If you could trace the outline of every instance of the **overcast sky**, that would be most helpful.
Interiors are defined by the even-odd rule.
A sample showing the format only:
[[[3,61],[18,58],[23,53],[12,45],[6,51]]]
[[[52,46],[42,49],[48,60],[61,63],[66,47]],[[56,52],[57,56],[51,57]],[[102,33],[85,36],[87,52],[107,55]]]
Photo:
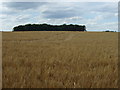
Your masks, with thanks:
[[[35,23],[38,24],[44,23],[53,24],[73,24],[86,25],[87,30],[90,31],[98,30],[99,31],[112,30],[116,30],[117,32],[118,26],[118,2],[2,2],[4,3],[0,3],[1,9],[0,18],[0,22],[2,23],[0,26],[0,30],[11,30],[12,32],[12,28],[15,26],[22,25],[30,23],[31,24]]]

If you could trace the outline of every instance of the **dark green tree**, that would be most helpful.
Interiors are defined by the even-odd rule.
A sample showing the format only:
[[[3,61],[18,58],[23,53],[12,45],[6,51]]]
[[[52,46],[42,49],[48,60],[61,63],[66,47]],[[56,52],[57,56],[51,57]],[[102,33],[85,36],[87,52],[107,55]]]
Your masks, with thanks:
[[[44,23],[45,24],[32,24],[20,25],[13,28],[13,31],[86,31],[86,29],[85,25],[72,25],[74,24],[66,25],[67,24],[59,25],[52,25]]]

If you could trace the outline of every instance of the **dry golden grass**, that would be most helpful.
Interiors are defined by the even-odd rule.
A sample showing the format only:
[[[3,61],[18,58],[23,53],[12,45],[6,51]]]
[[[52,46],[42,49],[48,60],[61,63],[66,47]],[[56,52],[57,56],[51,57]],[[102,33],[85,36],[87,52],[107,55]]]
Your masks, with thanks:
[[[91,33],[87,32],[81,32],[49,31],[42,31],[38,32],[19,32],[3,33],[3,45],[2,49],[3,49],[2,55],[3,61],[3,88],[117,88],[118,73],[117,69],[118,51],[118,40],[118,33],[116,32]]]

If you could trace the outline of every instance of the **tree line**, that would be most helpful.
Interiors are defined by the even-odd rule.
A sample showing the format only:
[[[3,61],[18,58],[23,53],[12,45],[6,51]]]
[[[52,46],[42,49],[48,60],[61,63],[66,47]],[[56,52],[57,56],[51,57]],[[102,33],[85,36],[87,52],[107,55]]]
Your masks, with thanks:
[[[67,25],[65,24],[61,25],[57,25],[43,24],[28,24],[24,25],[20,25],[13,28],[13,31],[86,31],[86,29],[85,25],[72,25],[74,24]]]

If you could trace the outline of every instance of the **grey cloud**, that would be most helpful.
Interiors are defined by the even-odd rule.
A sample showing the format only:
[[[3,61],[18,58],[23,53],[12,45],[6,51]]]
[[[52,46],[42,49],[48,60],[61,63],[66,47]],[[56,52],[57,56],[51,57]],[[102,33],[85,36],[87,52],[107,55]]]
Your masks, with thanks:
[[[47,3],[48,2],[6,2],[4,3],[3,4],[3,5],[9,8],[15,9],[18,10],[22,10],[31,9],[35,9]]]
[[[93,12],[108,13],[116,13],[117,11],[117,3],[106,3],[100,2],[102,3],[98,2],[96,2],[92,3],[94,2],[90,3],[92,2],[84,3],[77,2],[75,3],[63,3],[63,6],[61,3],[55,4],[54,2],[54,7],[48,6],[51,8],[49,8],[45,11],[43,12],[43,16],[46,18],[56,18],[54,19],[59,18],[65,18],[77,16],[83,16],[85,14],[90,14],[88,13]]]
[[[8,22],[11,22],[11,26],[16,24],[30,22],[35,22],[33,23],[39,22],[43,23],[44,21],[53,24],[55,23],[56,24],[67,22],[68,23],[78,23],[78,24],[90,22],[91,23],[94,23],[93,17],[95,17],[94,14],[96,15],[100,15],[102,16],[104,21],[107,20],[105,21],[109,20],[109,18],[116,18],[112,15],[117,11],[117,4],[107,3],[83,3],[79,2],[73,3],[74,2],[70,3],[59,3],[53,2],[55,3],[47,2],[5,2],[7,3],[3,3],[3,5],[6,9],[3,8],[2,13],[6,15],[5,17],[1,16],[1,19],[4,20],[5,25],[7,21]],[[97,23],[101,20],[97,20],[96,18],[96,23]],[[92,22],[88,20],[91,18]],[[81,18],[76,18],[79,17],[83,17],[83,19]],[[24,16],[27,14],[28,14],[28,16]],[[48,22],[47,19],[50,19]],[[101,22],[99,25],[101,26]],[[35,18],[38,17],[40,18]],[[91,26],[90,24],[88,25]],[[9,25],[8,23],[7,25]],[[99,26],[98,28],[100,28]],[[93,12],[95,13],[92,13]],[[20,15],[22,16],[19,16]],[[108,16],[108,19],[107,18]],[[97,29],[97,26],[96,27]]]
[[[98,12],[104,12],[102,13],[106,12],[113,13],[117,12],[118,8],[118,4],[116,3],[111,3],[107,4],[104,4],[100,6],[95,8],[95,11]]]
[[[84,11],[81,6],[78,6],[78,3],[56,3],[52,4],[52,3],[48,6],[46,6],[50,8],[46,8],[46,10],[42,12],[44,18],[58,19],[63,18],[68,18],[77,16],[81,16],[84,12]]]
[[[2,14],[10,15],[14,15],[27,12],[29,13],[31,10],[31,14],[33,12],[35,11],[40,7],[47,4],[47,2],[3,2],[2,7]],[[33,11],[33,10],[34,10],[34,11]]]
[[[117,12],[117,8],[114,8],[105,6],[105,7],[97,9],[96,11],[99,12],[109,12],[113,13]]]
[[[56,18],[54,19],[61,18],[66,18],[76,16],[76,12],[75,12],[72,10],[57,10],[53,11],[44,11],[43,13],[45,18]]]
[[[18,11],[13,11],[15,10],[11,11],[3,11],[0,13],[7,15],[12,15],[18,13]]]

